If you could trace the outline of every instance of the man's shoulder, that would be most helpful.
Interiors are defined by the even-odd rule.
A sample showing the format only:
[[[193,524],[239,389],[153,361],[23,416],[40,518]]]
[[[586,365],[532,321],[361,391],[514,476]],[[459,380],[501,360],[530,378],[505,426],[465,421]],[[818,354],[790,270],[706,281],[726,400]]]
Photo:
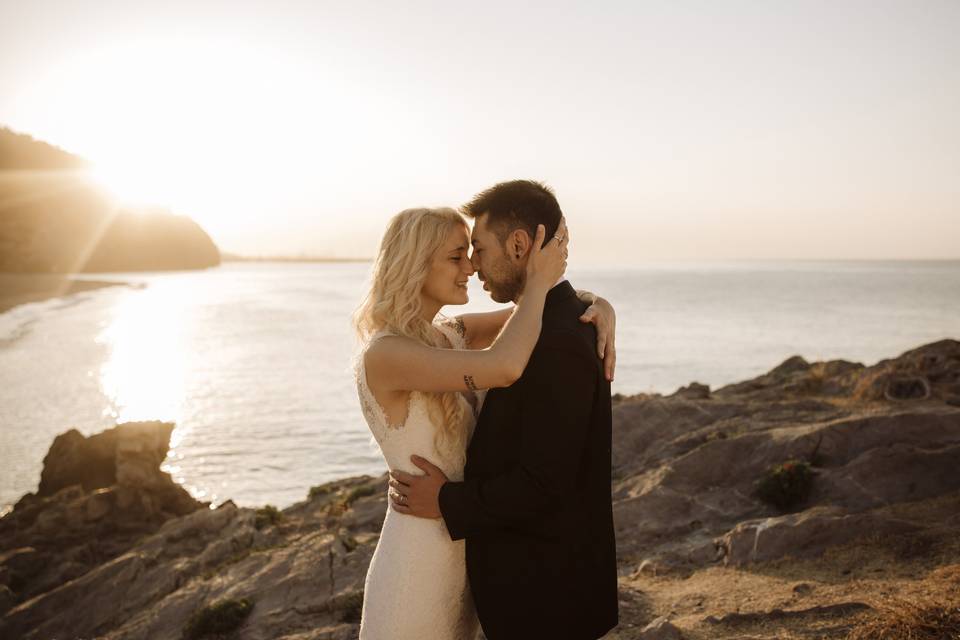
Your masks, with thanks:
[[[587,353],[593,353],[592,344],[596,343],[596,329],[594,324],[583,322],[579,319],[588,306],[574,295],[566,298],[544,315],[540,340],[537,346],[544,345],[557,346],[569,348],[585,348]]]
[[[534,350],[534,356],[548,352],[561,352],[569,354],[592,365],[596,364],[599,360],[592,345],[596,344],[595,331],[592,324],[581,323],[577,320],[577,324],[567,325],[544,326],[539,339]]]

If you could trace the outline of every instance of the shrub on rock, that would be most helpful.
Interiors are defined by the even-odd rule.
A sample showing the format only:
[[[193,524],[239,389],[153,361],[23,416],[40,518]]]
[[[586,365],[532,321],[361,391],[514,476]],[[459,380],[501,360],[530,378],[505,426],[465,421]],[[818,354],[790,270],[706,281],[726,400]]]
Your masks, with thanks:
[[[252,610],[253,602],[244,598],[237,600],[223,600],[204,607],[195,612],[188,621],[184,629],[184,637],[188,640],[197,640],[205,637],[228,633],[240,627]]]
[[[789,460],[781,464],[771,467],[757,483],[756,494],[760,500],[782,511],[786,511],[801,503],[809,496],[813,482],[813,471],[808,463],[800,460]]]
[[[273,505],[268,504],[256,510],[255,521],[255,528],[259,530],[269,525],[274,525],[283,520],[283,514]]]

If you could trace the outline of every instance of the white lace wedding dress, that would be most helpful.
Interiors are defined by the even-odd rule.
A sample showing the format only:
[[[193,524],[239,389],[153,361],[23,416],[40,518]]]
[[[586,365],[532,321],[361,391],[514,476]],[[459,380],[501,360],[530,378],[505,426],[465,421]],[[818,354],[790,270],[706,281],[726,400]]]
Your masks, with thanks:
[[[366,577],[360,634],[360,640],[475,640],[479,627],[466,575],[464,540],[452,541],[442,519],[422,519],[394,511],[388,506],[381,534]],[[435,426],[431,422],[423,394],[411,391],[407,418],[402,425],[387,425],[383,408],[376,401],[367,384],[363,361],[365,352],[377,340],[390,333],[382,330],[370,338],[357,358],[356,368],[357,386],[363,414],[389,468],[416,474],[423,472],[409,461],[412,453],[426,458],[442,469],[450,480],[463,480],[462,459],[437,450],[434,443]],[[456,349],[466,348],[462,337],[449,326],[435,324]],[[485,392],[480,392],[476,399],[476,409],[463,397],[471,418],[469,427],[472,432]]]

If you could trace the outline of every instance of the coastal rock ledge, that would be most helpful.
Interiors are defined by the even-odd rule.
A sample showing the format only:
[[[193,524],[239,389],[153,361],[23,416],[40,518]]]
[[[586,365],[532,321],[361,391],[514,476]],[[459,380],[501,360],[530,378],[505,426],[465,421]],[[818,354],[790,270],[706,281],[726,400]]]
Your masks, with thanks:
[[[912,625],[925,624],[930,637],[958,637],[960,626],[960,342],[945,339],[871,366],[842,361],[809,363],[796,355],[760,377],[715,390],[694,382],[671,395],[644,394],[615,400],[613,492],[620,575],[621,624],[607,638],[837,638],[906,637]],[[124,424],[87,438],[73,429],[56,438],[46,458],[37,493],[26,494],[0,522],[0,638],[167,639],[229,636],[244,639],[356,639],[364,580],[386,509],[386,476],[350,478],[311,488],[305,500],[286,508],[239,508],[230,500],[215,509],[192,498],[161,469],[173,424],[148,422]]]

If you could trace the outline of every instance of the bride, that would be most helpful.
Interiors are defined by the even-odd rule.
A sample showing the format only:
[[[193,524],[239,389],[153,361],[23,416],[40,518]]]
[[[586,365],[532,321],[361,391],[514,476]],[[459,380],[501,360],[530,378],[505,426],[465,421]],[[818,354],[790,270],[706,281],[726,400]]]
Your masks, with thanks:
[[[438,313],[443,306],[468,303],[467,282],[475,270],[468,255],[471,234],[464,218],[452,209],[405,209],[390,220],[372,270],[371,286],[353,320],[363,346],[355,364],[361,409],[390,469],[418,473],[409,458],[413,453],[435,462],[451,480],[462,480],[466,448],[488,388],[509,386],[520,377],[538,339],[546,294],[563,276],[566,266],[566,227],[562,221],[555,237],[543,247],[544,229],[540,224],[528,264],[525,292],[516,307],[495,312],[463,315],[449,321]],[[387,509],[380,537],[366,576],[360,635],[364,640],[459,640],[476,638],[479,627],[467,581],[464,540],[452,541],[442,519],[421,519]],[[608,304],[585,292],[583,301],[594,304],[583,317],[605,327],[612,312]]]

